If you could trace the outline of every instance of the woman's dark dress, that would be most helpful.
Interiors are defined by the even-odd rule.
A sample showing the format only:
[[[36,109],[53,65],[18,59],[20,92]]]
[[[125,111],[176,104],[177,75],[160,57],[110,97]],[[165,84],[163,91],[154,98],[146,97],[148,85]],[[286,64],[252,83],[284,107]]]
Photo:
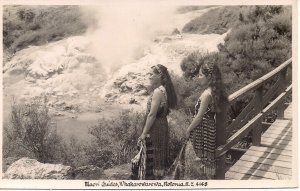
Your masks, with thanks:
[[[215,157],[216,143],[216,129],[215,112],[212,111],[212,104],[210,103],[207,108],[202,120],[198,126],[192,130],[188,143],[187,142],[185,157],[186,157],[186,161],[185,167],[186,165],[185,179],[214,179],[216,172],[216,161]],[[201,102],[200,97],[195,106],[195,113],[194,117],[196,116],[199,110]]]
[[[167,95],[165,91],[164,87],[160,86],[158,89],[164,94],[164,100],[160,103],[155,120],[149,131],[149,132],[146,138],[147,153],[146,166],[146,179],[156,179],[153,175],[158,176],[163,176],[165,170],[167,166],[167,162],[169,151],[168,147],[169,135],[169,130],[167,118],[168,110],[167,99]],[[149,99],[147,103],[147,107],[146,116],[150,113],[152,99],[153,93]],[[146,123],[146,118],[145,121]]]

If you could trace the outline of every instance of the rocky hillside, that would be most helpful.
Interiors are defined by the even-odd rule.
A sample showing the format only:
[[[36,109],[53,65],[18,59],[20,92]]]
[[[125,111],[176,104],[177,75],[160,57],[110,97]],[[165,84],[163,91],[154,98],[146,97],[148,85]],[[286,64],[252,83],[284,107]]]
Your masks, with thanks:
[[[68,110],[72,112],[78,112],[79,110],[90,109],[83,107],[90,105],[96,108],[97,104],[93,104],[86,98],[95,99],[99,96],[99,89],[105,78],[105,73],[96,72],[101,70],[101,66],[97,61],[94,56],[85,51],[89,41],[87,38],[78,36],[59,41],[42,46],[29,47],[18,52],[4,67],[4,87],[5,99],[9,100],[14,94],[17,100],[30,100],[37,96],[46,96],[49,100],[49,107],[58,109],[58,110]]]

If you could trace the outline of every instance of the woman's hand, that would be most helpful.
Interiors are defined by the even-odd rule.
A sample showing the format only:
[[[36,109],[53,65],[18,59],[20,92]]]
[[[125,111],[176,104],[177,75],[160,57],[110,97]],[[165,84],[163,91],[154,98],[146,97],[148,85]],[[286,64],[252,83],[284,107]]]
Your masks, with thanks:
[[[141,141],[144,141],[146,137],[145,133],[144,135],[143,133],[138,139],[138,145],[140,145]]]

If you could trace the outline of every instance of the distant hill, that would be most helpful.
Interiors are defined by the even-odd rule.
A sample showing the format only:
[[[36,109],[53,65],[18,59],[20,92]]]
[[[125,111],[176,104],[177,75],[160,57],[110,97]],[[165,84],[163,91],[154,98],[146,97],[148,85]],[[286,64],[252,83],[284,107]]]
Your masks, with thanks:
[[[182,31],[186,33],[208,34],[214,33],[218,34],[222,34],[226,32],[227,30],[235,25],[239,19],[239,15],[241,10],[241,7],[237,6],[225,6],[227,7],[223,7],[212,9],[201,16],[197,18],[192,20],[183,27]]]
[[[85,32],[90,22],[93,22],[92,18],[84,18],[83,12],[81,11],[79,6],[42,6],[30,5],[26,6],[20,5],[8,5],[3,7],[3,36],[4,52],[7,53],[15,53],[15,52],[31,45],[40,45],[48,43],[48,42],[60,40],[66,37],[81,34]]]
[[[182,6],[177,9],[176,12],[182,14],[192,11],[206,9],[212,7],[216,7],[214,6],[198,6],[192,5],[190,6]]]

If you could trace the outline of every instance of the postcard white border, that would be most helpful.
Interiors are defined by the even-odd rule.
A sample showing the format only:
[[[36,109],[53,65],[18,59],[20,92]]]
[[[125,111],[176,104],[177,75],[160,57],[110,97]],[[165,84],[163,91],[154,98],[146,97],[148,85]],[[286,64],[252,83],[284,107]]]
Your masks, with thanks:
[[[297,22],[298,14],[297,16],[298,5],[296,0],[254,0],[256,1],[248,0],[217,0],[213,1],[209,0],[177,0],[173,1],[161,0],[154,1],[146,0],[100,0],[101,1],[93,0],[13,0],[0,0],[0,5],[19,5],[17,4],[28,5],[97,5],[130,3],[138,5],[140,3],[149,4],[174,5],[199,5],[197,4],[206,5],[293,5],[293,138],[297,138],[294,142],[293,147],[293,179],[288,181],[284,180],[272,180],[268,181],[264,180],[212,180],[208,181],[208,187],[183,187],[179,186],[158,188],[160,187],[122,187],[87,187],[85,185],[86,180],[10,180],[0,179],[0,189],[8,188],[21,189],[98,189],[158,189],[188,189],[192,190],[196,189],[219,188],[287,188],[298,187],[299,182],[298,181],[298,157],[299,147],[297,147],[298,139],[298,100],[297,101],[298,93],[298,55],[299,51],[297,46],[299,42],[298,35],[298,29],[299,23]],[[0,80],[1,84],[1,97],[3,94],[3,86],[2,71]],[[104,181],[118,182],[124,180],[100,180],[100,185]],[[186,181],[179,181],[171,180],[167,182],[181,183]],[[3,110],[3,99],[0,99],[0,105]],[[1,51],[0,58],[3,63],[3,51]],[[0,133],[1,137],[0,142],[2,146],[2,127]],[[1,27],[2,30],[2,19],[3,15],[1,14]],[[0,42],[1,49],[3,50],[3,44]],[[146,182],[144,181],[130,181],[129,182]],[[1,13],[3,12],[3,7],[0,6]],[[2,125],[2,116],[0,114],[0,120]],[[98,180],[89,181],[96,183]],[[0,160],[2,161],[2,151]],[[158,181],[148,181],[149,183]],[[3,36],[1,32],[1,40]],[[1,166],[1,173],[2,171],[2,164]],[[159,181],[163,183],[165,181]],[[1,69],[3,69],[1,64]]]

